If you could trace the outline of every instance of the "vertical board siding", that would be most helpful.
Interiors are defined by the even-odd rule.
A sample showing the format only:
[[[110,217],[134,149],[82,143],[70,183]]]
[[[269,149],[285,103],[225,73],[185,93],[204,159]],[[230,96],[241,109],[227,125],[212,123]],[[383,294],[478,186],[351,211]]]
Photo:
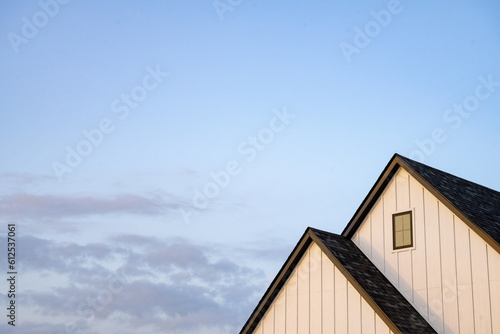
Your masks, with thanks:
[[[324,333],[335,334],[335,321],[334,317],[335,311],[335,293],[334,289],[335,285],[334,276],[335,268],[333,264],[330,260],[326,255],[322,253],[322,329]]]
[[[442,317],[442,301],[441,254],[439,219],[439,202],[429,191],[424,190],[424,204],[426,227],[426,238],[424,241],[427,246],[428,255],[426,264],[427,268],[428,293],[428,306],[426,318],[438,333],[444,333]],[[419,222],[415,222],[417,225]]]
[[[371,251],[373,263],[383,272],[385,267],[385,247],[384,240],[385,242],[384,233],[384,226],[380,226],[380,223],[376,224],[372,230]],[[383,220],[384,211],[383,198],[381,198],[376,204],[372,211],[371,215],[371,219],[375,222],[382,222]]]
[[[411,251],[412,261],[413,296],[413,306],[422,314],[427,314],[428,295],[427,294],[427,253],[426,244],[424,241],[426,238],[426,223],[424,213],[424,188],[412,177],[410,177],[410,194],[411,202],[410,207],[412,207],[414,211],[414,216],[415,250]]]
[[[298,304],[297,299],[298,295],[297,278],[297,270],[294,270],[283,289],[286,291],[286,323],[286,334],[298,334],[297,326],[298,322]]]
[[[459,218],[416,180],[401,168],[388,185],[356,232],[356,238],[352,239],[364,253],[434,328],[439,333],[485,334],[500,333],[500,254],[491,247]],[[414,247],[403,251],[394,251],[392,243],[392,214],[407,210],[413,210],[414,238]],[[374,325],[379,333],[377,320]]]
[[[470,232],[471,255],[472,275],[472,285],[473,297],[475,316],[474,320],[476,333],[481,333],[488,334],[492,333],[491,326],[491,310],[489,290],[488,264],[487,255],[487,245],[477,234]]]
[[[310,269],[310,247],[309,250],[306,252],[298,266],[298,329],[298,333],[309,333],[310,303],[310,281],[309,277]]]
[[[375,322],[375,333],[378,334],[392,334],[392,332],[381,319],[382,318],[376,317]]]
[[[394,180],[392,180],[385,191],[383,204],[384,204],[383,212],[384,211],[383,219],[385,240],[384,244],[385,248],[385,269],[384,273],[391,283],[393,283],[397,287],[399,286],[398,263],[398,257],[397,253],[392,252],[393,248],[392,223],[392,213],[396,212],[396,189]],[[379,227],[381,222],[378,222]]]
[[[362,228],[359,229],[357,233],[358,235],[357,243],[360,248],[362,249],[365,254],[371,254],[371,230],[370,217],[368,216],[362,225]]]
[[[402,211],[410,209],[410,203],[409,180],[409,174],[400,172],[395,175],[396,183],[396,211]]]
[[[285,334],[286,332],[286,288],[279,293],[274,306],[274,334]]]
[[[371,306],[363,299],[361,299],[361,316],[362,320],[361,327],[362,328],[361,333],[376,333],[375,330],[375,313]]]
[[[274,305],[271,305],[271,306],[264,317],[263,328],[263,334],[274,334]]]
[[[399,279],[399,289],[404,296],[411,302],[413,301],[413,287],[412,258],[411,251],[406,251],[402,252],[397,252],[398,257]]]
[[[348,333],[347,324],[347,309],[348,305],[347,298],[347,280],[341,272],[335,267],[335,277],[334,275],[335,283],[335,333]]]
[[[472,287],[472,278],[469,235],[470,231],[466,225],[457,221],[455,225],[455,234],[457,265],[457,286],[459,301],[459,314],[458,314],[461,333],[475,333],[474,324],[474,313]]]
[[[341,272],[321,250],[318,245],[313,242],[308,249],[269,308],[254,332],[256,334],[342,334],[351,333],[374,334],[392,334],[389,328],[373,309]]]
[[[412,265],[412,256],[410,251],[397,252],[398,266],[398,285],[401,292],[409,301],[413,301],[413,288]],[[403,211],[407,211],[411,209],[410,202],[409,175],[405,173],[398,173],[396,176],[396,209],[398,212]],[[391,221],[392,219],[392,213],[391,215]]]
[[[439,215],[440,227],[441,260],[442,292],[444,324],[445,324],[445,333],[459,333],[457,283],[456,274],[455,237],[453,215],[451,211],[443,205],[440,205]]]
[[[321,262],[322,253],[321,249],[314,243],[310,248],[310,295],[310,334],[321,334],[322,322],[322,260]]]
[[[500,333],[500,254],[496,252],[490,247],[488,248],[489,273],[491,296],[491,314],[493,315],[492,324],[492,333]]]
[[[361,333],[361,296],[352,285],[353,284],[348,284],[347,290],[348,310],[348,333]]]

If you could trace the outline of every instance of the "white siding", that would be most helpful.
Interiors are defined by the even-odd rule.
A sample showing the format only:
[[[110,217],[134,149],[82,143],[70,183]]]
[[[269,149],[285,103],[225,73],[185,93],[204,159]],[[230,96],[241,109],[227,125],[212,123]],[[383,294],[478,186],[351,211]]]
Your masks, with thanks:
[[[320,248],[316,246],[317,247],[311,247],[309,251],[310,255],[310,270],[309,274],[310,278],[310,334],[321,334],[322,322],[322,256],[322,252]]]
[[[426,239],[426,232],[424,214],[424,190],[414,178],[410,178],[410,200],[414,207],[414,220],[422,223],[418,224],[414,224],[415,241],[416,243],[415,248],[419,250],[419,251],[412,252],[412,263],[413,285],[413,302],[416,309],[422,314],[427,314],[428,295],[427,268],[426,264],[427,262],[427,256],[426,243],[421,241]]]
[[[348,281],[339,270],[335,267],[335,312],[334,316],[335,322],[335,333],[348,333],[348,321],[347,304],[348,306],[347,297],[347,287]]]
[[[427,266],[428,304],[427,314],[422,314],[439,333],[444,333],[442,317],[443,313],[442,300],[442,286],[441,263],[441,257],[440,253],[441,249],[439,230],[439,202],[426,190],[424,190],[424,222],[426,229],[425,239],[416,241],[418,245],[425,243],[427,251],[427,257],[425,265]],[[423,222],[414,219],[414,225],[419,225]],[[421,251],[420,246],[413,251],[417,253]]]
[[[384,213],[382,222],[373,221],[374,229],[379,228],[381,223],[384,225],[384,245],[385,249],[377,250],[385,253],[384,256],[385,257],[384,272],[386,276],[394,285],[399,286],[398,265],[397,253],[392,252],[393,247],[392,232],[392,216],[390,213],[397,211],[396,204],[396,188],[394,180],[393,180],[386,189],[383,204],[384,206],[383,211]]]
[[[286,322],[286,333],[291,334],[298,334],[297,327],[298,312],[297,295],[297,270],[294,271],[289,278],[285,286],[282,290],[286,291],[286,316],[285,314]]]
[[[263,322],[263,333],[266,334],[274,334],[274,305],[271,305]]]
[[[280,333],[295,334],[339,334],[352,333],[375,334],[393,334],[388,327],[367,302],[348,281],[316,244],[312,243],[280,292],[269,308],[254,332],[256,334],[276,334]]]
[[[500,333],[500,275],[500,254],[496,253],[492,248],[488,248],[488,256],[491,296],[491,301],[492,305],[491,312],[493,319],[492,324],[493,328],[492,333]]]
[[[491,324],[491,314],[489,288],[488,266],[487,251],[487,247],[482,239],[474,233],[470,233],[471,248],[472,282],[472,287],[474,303],[474,319],[476,331],[478,333],[492,333]]]
[[[462,333],[474,333],[474,314],[472,286],[472,282],[471,259],[469,238],[470,231],[465,224],[455,224],[455,236],[457,247],[456,246],[457,266],[457,276],[459,300],[459,322]]]
[[[335,283],[334,279],[335,275],[335,267],[328,257],[321,255],[322,263],[322,316],[322,328],[324,333],[334,333],[335,323],[334,314],[335,316]]]
[[[276,299],[275,303],[274,304],[274,334],[285,334],[286,324],[286,295],[285,291],[281,291]]]
[[[500,255],[415,179],[401,168],[384,191],[352,239],[358,246],[400,291],[406,298],[435,329],[439,333],[491,334],[500,333]],[[414,237],[414,245],[412,249],[396,252],[392,248],[392,213],[413,210]]]
[[[309,329],[310,321],[309,322],[310,314],[310,253],[309,250],[301,260],[298,266],[298,329],[298,333],[308,333]]]

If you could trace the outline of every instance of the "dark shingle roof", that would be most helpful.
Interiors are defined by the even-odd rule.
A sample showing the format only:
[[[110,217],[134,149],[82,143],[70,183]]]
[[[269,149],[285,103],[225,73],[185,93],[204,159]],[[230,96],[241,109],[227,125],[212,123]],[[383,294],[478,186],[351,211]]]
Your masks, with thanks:
[[[388,280],[362,252],[351,240],[339,235],[311,228],[314,233],[357,282],[369,296],[380,308],[401,332],[410,334],[421,333],[437,333]]]
[[[491,189],[458,177],[404,157],[397,156],[402,160],[408,164],[411,168],[426,180],[438,191],[444,196],[473,223],[500,244],[500,192]]]

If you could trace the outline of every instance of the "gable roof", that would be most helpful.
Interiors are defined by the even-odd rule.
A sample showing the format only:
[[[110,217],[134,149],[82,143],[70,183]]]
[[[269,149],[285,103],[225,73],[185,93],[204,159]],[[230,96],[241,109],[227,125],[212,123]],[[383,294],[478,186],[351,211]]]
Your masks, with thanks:
[[[255,329],[308,248],[311,242],[315,242],[355,288],[394,333],[436,333],[432,328],[404,297],[360,250],[351,240],[339,235],[311,228],[308,228],[271,284],[240,333],[252,333]]]
[[[344,237],[351,238],[388,184],[399,168],[403,168],[444,204],[500,254],[500,192],[491,189],[420,163],[397,154],[395,154],[390,161],[342,233]]]
[[[340,236],[339,235],[311,228],[307,229],[249,318],[240,333],[252,333],[255,329],[297,265],[311,243],[315,242],[386,324],[394,333],[436,333],[425,320],[351,240],[364,219],[399,169],[403,168],[474,231],[479,235],[494,249],[500,253],[500,192],[491,189],[428,166],[397,154],[395,154],[390,161]]]

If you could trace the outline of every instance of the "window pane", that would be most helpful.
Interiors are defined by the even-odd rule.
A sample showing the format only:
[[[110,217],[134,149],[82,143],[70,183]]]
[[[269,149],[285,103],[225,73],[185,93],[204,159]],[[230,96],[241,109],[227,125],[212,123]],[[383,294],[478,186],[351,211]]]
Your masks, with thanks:
[[[411,227],[410,218],[410,214],[405,214],[403,217],[402,215],[403,219],[403,225],[405,230],[409,230]]]
[[[403,225],[402,218],[401,216],[396,216],[395,219],[395,230],[397,231],[401,231],[403,229]]]
[[[404,233],[404,245],[409,245],[407,246],[411,245],[412,242],[411,237],[411,230],[405,230]]]
[[[395,247],[400,247],[404,245],[403,234],[403,232],[395,232]]]

